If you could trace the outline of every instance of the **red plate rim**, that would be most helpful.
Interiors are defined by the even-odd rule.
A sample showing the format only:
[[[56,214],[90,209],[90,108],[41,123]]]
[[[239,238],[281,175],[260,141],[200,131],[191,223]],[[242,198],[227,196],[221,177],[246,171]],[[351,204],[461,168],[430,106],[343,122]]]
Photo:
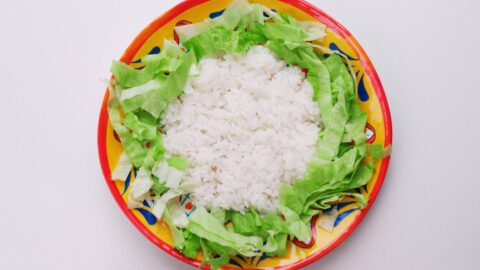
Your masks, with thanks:
[[[345,27],[321,10],[313,5],[303,0],[279,0],[305,12],[323,23],[346,40],[356,53],[366,73],[370,80],[379,100],[381,106],[384,119],[385,131],[385,146],[392,144],[392,125],[390,112],[386,96],[382,85],[373,65],[365,52],[358,42]],[[97,137],[98,141],[98,148],[100,163],[106,183],[119,207],[141,233],[154,244],[172,256],[183,262],[196,267],[200,267],[200,262],[186,257],[150,232],[128,208],[115,184],[111,179],[111,172],[109,166],[106,148],[106,132],[108,121],[107,105],[108,97],[108,89],[107,89],[100,112]],[[388,168],[390,157],[383,160],[376,183],[370,195],[370,201],[366,208],[362,210],[349,227],[336,239],[327,247],[304,259],[289,265],[272,268],[277,270],[298,269],[306,266],[316,261],[330,252],[345,240],[355,229],[364,217],[373,204],[382,185]],[[185,11],[193,7],[208,1],[209,0],[184,0],[149,24],[133,41],[121,57],[121,61],[128,63],[132,60],[136,53],[147,40],[154,33],[161,27]],[[211,269],[207,266],[203,266],[202,269]],[[224,267],[224,270],[233,269]]]

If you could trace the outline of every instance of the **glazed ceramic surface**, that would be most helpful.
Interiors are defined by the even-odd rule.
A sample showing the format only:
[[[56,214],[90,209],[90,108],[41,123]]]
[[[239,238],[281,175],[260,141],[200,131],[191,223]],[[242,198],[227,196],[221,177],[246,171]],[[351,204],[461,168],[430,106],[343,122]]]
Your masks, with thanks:
[[[345,54],[349,59],[357,76],[358,94],[358,101],[361,107],[368,115],[368,123],[365,129],[368,138],[367,143],[376,143],[390,146],[392,139],[391,121],[387,101],[381,84],[372,64],[358,42],[345,28],[319,9],[304,1],[288,0],[252,0],[277,11],[287,13],[299,20],[308,21],[320,21],[328,27],[327,36],[321,45]],[[388,167],[389,158],[375,163],[375,172],[372,180],[358,191],[369,196],[369,206],[361,211],[352,200],[347,199],[337,204],[338,215],[335,221],[333,231],[327,232],[319,226],[318,218],[314,217],[311,223],[313,236],[308,244],[297,241],[290,242],[287,247],[287,255],[283,257],[269,257],[265,255],[249,258],[239,256],[231,258],[230,264],[222,269],[298,269],[319,259],[340,244],[357,226],[373,203],[382,184]],[[119,206],[136,227],[150,240],[159,247],[176,258],[194,266],[200,266],[201,254],[195,259],[186,258],[172,247],[172,239],[168,227],[154,217],[149,206],[145,203],[142,208],[128,209],[126,202],[131,185],[135,178],[134,169],[125,182],[111,180],[111,174],[122,151],[122,146],[109,123],[106,105],[108,90],[101,108],[98,132],[98,142],[100,161],[106,182]],[[208,17],[213,18],[222,14],[223,10],[230,4],[231,0],[188,0],[181,3],[154,21],[142,31],[126,50],[121,60],[135,67],[142,67],[141,58],[146,55],[159,53],[165,39],[179,40],[174,31],[174,26],[198,22]],[[185,211],[188,217],[195,209],[187,194],[179,199]]]

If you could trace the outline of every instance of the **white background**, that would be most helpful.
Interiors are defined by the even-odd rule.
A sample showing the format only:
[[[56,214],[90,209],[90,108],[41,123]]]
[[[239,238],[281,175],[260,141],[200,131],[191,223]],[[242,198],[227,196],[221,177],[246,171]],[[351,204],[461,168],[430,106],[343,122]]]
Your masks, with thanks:
[[[178,1],[143,0],[139,1],[112,0],[53,1],[0,0],[0,230],[0,269],[192,269],[164,253],[140,234],[118,208],[105,185],[98,161],[96,140],[98,115],[105,89],[100,79],[109,77],[108,69],[112,59],[118,58],[140,30]],[[479,80],[480,20],[478,1],[415,0],[393,1],[316,0],[312,2],[341,22],[356,36],[371,58],[383,82],[391,108],[394,130],[394,151],[386,180],[374,206],[355,232],[339,247],[323,259],[304,269],[478,269],[480,262],[479,174],[480,130]]]

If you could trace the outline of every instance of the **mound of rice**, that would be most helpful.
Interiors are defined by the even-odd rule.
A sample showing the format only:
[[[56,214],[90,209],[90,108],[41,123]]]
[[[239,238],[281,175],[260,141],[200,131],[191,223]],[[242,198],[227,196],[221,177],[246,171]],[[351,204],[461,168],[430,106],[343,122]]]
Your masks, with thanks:
[[[255,46],[245,55],[229,55],[205,58],[200,61],[197,71],[193,68],[183,96],[176,102],[170,105],[164,118],[164,144],[168,155],[178,155],[188,158],[189,168],[183,181],[192,184],[191,196],[195,204],[210,208],[219,207],[243,212],[252,207],[263,213],[273,211],[278,207],[280,186],[290,184],[304,175],[307,164],[313,154],[319,130],[319,108],[312,100],[313,91],[312,87],[298,67],[287,67],[285,62],[277,58],[264,46]]]

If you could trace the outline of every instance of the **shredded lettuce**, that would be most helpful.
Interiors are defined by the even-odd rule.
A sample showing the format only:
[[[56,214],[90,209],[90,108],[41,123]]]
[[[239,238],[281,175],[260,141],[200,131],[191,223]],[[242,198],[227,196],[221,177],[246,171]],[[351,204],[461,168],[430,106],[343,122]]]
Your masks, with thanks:
[[[244,18],[250,13],[254,5],[249,3],[247,0],[234,0],[230,6],[226,8],[222,16],[217,17],[216,22],[217,24],[222,26],[227,29],[234,30],[239,24],[242,20]]]
[[[373,160],[375,161],[380,160],[384,158],[389,156],[391,152],[391,146],[389,146],[385,147],[385,148],[378,144],[373,144],[368,146],[368,153],[371,154]]]
[[[160,198],[156,200],[155,204],[152,210],[153,215],[159,219],[161,219],[163,215],[169,201],[180,196],[182,194],[176,190],[168,190],[167,192],[163,194]]]
[[[188,241],[186,240],[184,235],[181,229],[178,228],[174,223],[172,215],[176,213],[170,213],[171,209],[167,208],[162,215],[162,220],[166,223],[170,230],[172,235],[174,247],[179,250],[184,250],[185,247]]]
[[[152,172],[152,174],[158,178],[160,182],[165,184],[165,186],[171,189],[175,189],[179,187],[180,182],[184,175],[183,171],[177,169],[169,164],[168,160],[166,161],[162,161],[158,164],[156,166]]]
[[[223,223],[221,223],[204,208],[202,207],[197,207],[190,218],[187,229],[201,238],[225,247],[229,247],[242,255],[251,257],[259,254],[263,244],[262,238],[255,236],[247,236],[229,231],[225,228]]]
[[[165,182],[159,180],[159,178],[153,175],[152,174],[152,178],[153,184],[151,190],[155,195],[159,197],[169,190],[169,188],[167,187]]]
[[[138,172],[132,185],[132,187],[130,193],[133,199],[138,201],[139,200],[146,194],[148,193],[153,184],[151,177],[151,173],[146,169],[142,167]]]
[[[199,249],[200,249],[200,238],[186,229],[183,230],[183,235],[185,240],[183,249],[180,250],[184,255],[190,258],[195,258]]]
[[[226,264],[230,261],[230,256],[237,253],[232,249],[221,245],[211,241],[206,240],[201,238],[200,241],[200,246],[202,250],[204,257],[201,265],[205,264],[209,264],[211,270],[215,270]]]
[[[221,208],[215,208],[211,209],[210,213],[218,222],[223,224],[225,223],[225,219],[226,215],[225,210]]]
[[[129,174],[130,174],[132,167],[133,166],[125,152],[123,152],[120,156],[116,166],[113,172],[112,173],[112,179],[117,180],[125,181]]]
[[[308,21],[304,22],[299,22],[299,23],[303,28],[303,29],[307,35],[306,41],[319,40],[323,39],[326,35],[326,26],[323,24],[316,22],[311,21]]]
[[[184,209],[181,205],[179,201],[180,200],[171,200],[168,204],[167,206],[168,210],[172,215],[172,224],[179,228],[183,228],[187,227],[189,221],[186,214]]]
[[[165,110],[169,103],[173,102],[175,99],[183,93],[183,88],[187,80],[189,71],[192,64],[196,61],[194,53],[187,53],[184,60],[172,74],[170,74],[166,80],[164,87],[163,87],[152,93],[142,106],[142,109],[152,114],[153,116],[158,118],[163,111]]]
[[[177,34],[179,38],[179,40],[183,43],[189,40],[193,37],[205,32],[215,26],[216,24],[213,20],[209,19],[204,20],[204,21],[197,23],[178,26],[175,27],[175,31]]]
[[[185,171],[188,167],[188,161],[186,158],[179,156],[173,156],[166,160],[169,166],[181,171]]]

